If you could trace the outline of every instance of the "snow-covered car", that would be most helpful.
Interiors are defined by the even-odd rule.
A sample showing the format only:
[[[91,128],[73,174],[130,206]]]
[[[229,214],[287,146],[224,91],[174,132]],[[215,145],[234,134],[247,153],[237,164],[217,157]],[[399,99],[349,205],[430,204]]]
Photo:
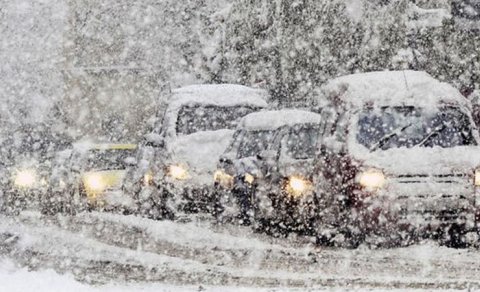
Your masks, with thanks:
[[[2,187],[2,194],[1,198],[2,206],[2,210],[7,213],[14,213],[26,209],[38,209],[40,196],[46,192],[48,188],[48,183],[51,173],[52,161],[57,151],[64,148],[69,143],[69,139],[56,135],[41,125],[37,125],[28,131],[13,133],[1,142],[1,149],[0,154],[2,165],[0,172],[0,183]]]
[[[319,138],[321,115],[309,111],[290,109],[276,110],[250,114],[243,119],[238,128],[231,145],[226,153],[222,155],[214,178],[218,196],[218,210],[223,218],[234,216],[239,218],[242,223],[250,223],[253,217],[256,222],[282,222],[287,223],[292,218],[299,218],[298,214],[311,207],[315,196],[311,181],[316,148]],[[288,224],[292,228],[296,223]]]
[[[73,144],[73,148],[59,152],[56,157],[53,166],[52,174],[49,184],[49,190],[41,200],[42,213],[47,214],[66,213],[73,214],[88,209],[99,209],[103,210],[116,209],[127,211],[132,211],[136,208],[132,197],[122,192],[121,187],[126,173],[126,169],[132,165],[136,164],[136,153],[137,145],[115,143],[105,144],[99,143],[82,142]]]
[[[367,238],[377,238],[391,243],[399,242],[404,243],[418,236],[442,237],[452,243],[468,238],[474,238],[479,207],[478,187],[480,183],[480,155],[479,136],[471,115],[471,105],[457,90],[448,84],[440,82],[424,72],[410,71],[392,71],[349,75],[330,80],[322,89],[322,95],[332,103],[326,108],[338,112],[338,119],[325,119],[326,124],[321,128],[332,128],[336,130],[323,133],[320,154],[315,171],[316,175],[313,182],[319,197],[332,197],[332,204],[344,211],[337,214],[339,232],[358,242]]]
[[[156,217],[163,217],[165,209],[167,198],[174,198],[169,203],[169,210],[195,211],[200,210],[204,211],[211,206],[212,177],[218,160],[227,147],[239,120],[246,115],[267,107],[267,91],[251,88],[239,85],[225,84],[217,85],[194,85],[173,90],[164,114],[158,117],[158,122],[151,133],[147,134],[139,152],[138,165],[135,172],[129,179],[134,179],[127,182],[125,188],[136,195],[140,210],[147,216]]]

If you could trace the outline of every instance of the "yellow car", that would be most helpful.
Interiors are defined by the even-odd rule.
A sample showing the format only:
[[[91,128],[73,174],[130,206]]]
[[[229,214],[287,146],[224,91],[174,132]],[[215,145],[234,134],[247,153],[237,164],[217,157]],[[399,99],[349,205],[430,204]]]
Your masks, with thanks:
[[[137,163],[135,158],[137,146],[133,144],[104,144],[78,143],[71,149],[62,152],[57,157],[52,175],[48,197],[44,199],[43,213],[49,214],[61,212],[75,213],[84,209],[112,209],[117,208],[128,209],[134,206],[132,198],[124,194],[121,190],[121,186],[129,166]]]

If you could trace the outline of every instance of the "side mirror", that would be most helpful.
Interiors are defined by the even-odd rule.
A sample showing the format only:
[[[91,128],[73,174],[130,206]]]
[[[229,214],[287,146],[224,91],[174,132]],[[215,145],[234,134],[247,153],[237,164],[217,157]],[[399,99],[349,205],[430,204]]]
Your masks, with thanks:
[[[331,136],[331,137],[324,138],[323,143],[322,143],[328,150],[333,151],[336,153],[339,153],[345,150],[345,146],[344,143],[341,142],[336,140],[335,137]]]
[[[153,133],[149,133],[144,136],[144,138],[146,142],[146,146],[158,147],[163,148],[165,144],[164,141],[163,137],[161,135]]]

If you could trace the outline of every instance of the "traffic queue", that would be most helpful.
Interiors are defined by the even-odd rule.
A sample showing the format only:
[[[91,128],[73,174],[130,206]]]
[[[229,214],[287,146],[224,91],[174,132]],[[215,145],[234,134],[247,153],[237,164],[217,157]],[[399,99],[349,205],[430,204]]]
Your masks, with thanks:
[[[219,222],[249,225],[259,231],[275,234],[300,233],[315,237],[319,243],[357,246],[373,237],[387,244],[407,244],[419,238],[447,238],[451,245],[477,240],[480,215],[480,160],[479,133],[472,117],[472,105],[454,86],[438,81],[423,71],[384,71],[349,75],[330,80],[318,88],[315,97],[318,106],[292,109],[276,109],[268,104],[268,92],[239,85],[195,85],[172,90],[151,128],[139,143],[78,143],[56,155],[48,178],[37,178],[32,172],[19,170],[12,180],[18,192],[42,187],[38,205],[45,216],[95,210],[135,214],[154,219],[175,219],[190,213],[208,213]]]

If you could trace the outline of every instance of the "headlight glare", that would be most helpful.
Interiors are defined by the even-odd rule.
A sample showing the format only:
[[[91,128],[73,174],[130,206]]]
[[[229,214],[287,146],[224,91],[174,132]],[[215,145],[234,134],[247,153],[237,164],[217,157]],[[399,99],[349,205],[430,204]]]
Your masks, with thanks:
[[[225,172],[226,171],[221,170],[217,170],[214,174],[214,182],[225,188],[230,189],[233,187],[234,180],[233,176],[230,175]]]
[[[84,185],[88,192],[101,192],[105,189],[106,185],[101,175],[97,174],[89,174],[84,177]]]
[[[301,177],[293,176],[288,179],[288,180],[286,188],[287,192],[291,195],[295,197],[301,196],[305,194],[311,190],[312,186],[311,182]]]
[[[475,172],[475,176],[474,180],[475,186],[480,186],[480,169],[477,169]]]
[[[14,185],[21,188],[28,188],[33,187],[36,183],[37,178],[35,177],[37,176],[35,170],[31,169],[26,169],[17,172],[14,178]]]
[[[246,173],[244,177],[244,181],[249,184],[252,185],[255,180],[255,178],[252,174],[248,173]]]
[[[143,178],[143,183],[145,186],[149,186],[152,185],[153,181],[153,175],[150,171],[146,173],[145,174]]]
[[[386,179],[384,173],[379,170],[373,169],[362,172],[359,176],[358,179],[359,184],[364,187],[370,189],[377,189],[381,188],[385,185]]]
[[[188,177],[188,171],[186,167],[179,165],[170,165],[168,168],[168,175],[175,179],[180,180],[186,180]]]

